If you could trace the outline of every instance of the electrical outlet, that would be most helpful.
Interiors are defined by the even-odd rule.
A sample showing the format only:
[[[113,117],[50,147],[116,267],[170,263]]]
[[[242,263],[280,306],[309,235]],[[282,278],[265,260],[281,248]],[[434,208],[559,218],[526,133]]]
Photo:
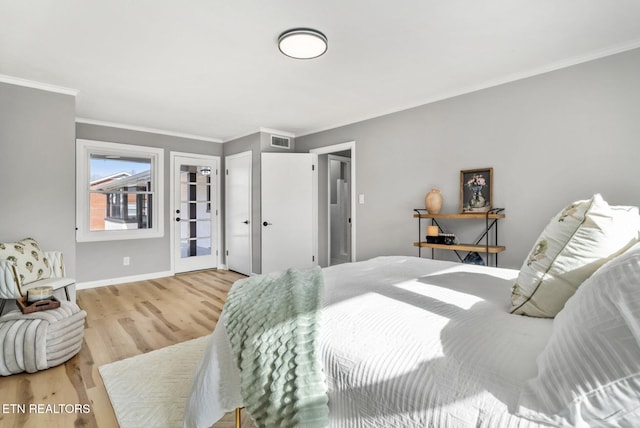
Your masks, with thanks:
[[[129,256],[125,256],[123,259],[123,265],[125,266],[129,266],[130,264],[130,258]]]

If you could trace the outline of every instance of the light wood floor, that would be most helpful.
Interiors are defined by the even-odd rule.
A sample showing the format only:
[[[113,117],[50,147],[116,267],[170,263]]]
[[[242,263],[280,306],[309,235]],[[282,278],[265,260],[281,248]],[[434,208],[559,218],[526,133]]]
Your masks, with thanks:
[[[31,374],[20,374],[0,378],[0,426],[5,427],[62,427],[97,427],[101,428],[118,427],[117,421],[98,370],[99,366],[202,336],[211,333],[220,315],[227,294],[233,282],[244,276],[233,272],[211,270],[152,280],[77,291],[77,304],[87,312],[84,342],[81,352],[65,364],[43,371]],[[28,404],[52,405],[59,409],[59,405],[88,404],[91,412],[67,414],[63,411],[54,413],[29,412]],[[27,404],[27,411],[23,413],[14,405]]]

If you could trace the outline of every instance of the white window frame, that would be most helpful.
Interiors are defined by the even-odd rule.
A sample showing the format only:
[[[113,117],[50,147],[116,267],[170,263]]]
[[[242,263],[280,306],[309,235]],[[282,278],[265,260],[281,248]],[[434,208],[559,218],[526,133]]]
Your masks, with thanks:
[[[118,240],[156,238],[164,237],[164,149],[92,140],[77,139],[76,152],[76,241],[81,242],[109,241]],[[148,158],[151,162],[152,210],[154,217],[151,228],[146,229],[112,230],[91,231],[89,206],[90,160],[92,154]]]

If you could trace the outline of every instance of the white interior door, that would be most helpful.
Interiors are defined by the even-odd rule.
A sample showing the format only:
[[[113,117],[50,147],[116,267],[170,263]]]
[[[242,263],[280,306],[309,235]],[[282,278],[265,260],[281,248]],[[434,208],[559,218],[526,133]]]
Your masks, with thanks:
[[[252,163],[252,154],[251,151],[225,157],[225,212],[226,262],[228,269],[247,275],[252,274],[252,249],[251,242],[252,238],[251,209]]]
[[[317,187],[315,167],[317,156],[313,154],[297,153],[262,153],[261,164],[262,252],[262,273],[285,270],[290,267],[299,268],[307,268],[316,264],[314,227],[317,216]]]
[[[196,155],[178,155],[172,152],[172,183],[173,187],[172,208],[174,271],[178,273],[203,269],[214,268],[218,267],[218,241],[219,237],[218,210],[218,181],[217,177],[219,160],[217,157]]]

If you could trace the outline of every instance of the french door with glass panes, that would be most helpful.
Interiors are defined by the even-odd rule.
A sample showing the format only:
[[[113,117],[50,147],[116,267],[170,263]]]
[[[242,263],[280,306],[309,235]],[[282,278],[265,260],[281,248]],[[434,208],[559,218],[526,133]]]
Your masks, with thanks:
[[[218,173],[219,158],[211,156],[179,154],[171,153],[173,169],[172,216],[172,221],[174,272],[177,273],[218,267],[218,244],[219,238]]]

